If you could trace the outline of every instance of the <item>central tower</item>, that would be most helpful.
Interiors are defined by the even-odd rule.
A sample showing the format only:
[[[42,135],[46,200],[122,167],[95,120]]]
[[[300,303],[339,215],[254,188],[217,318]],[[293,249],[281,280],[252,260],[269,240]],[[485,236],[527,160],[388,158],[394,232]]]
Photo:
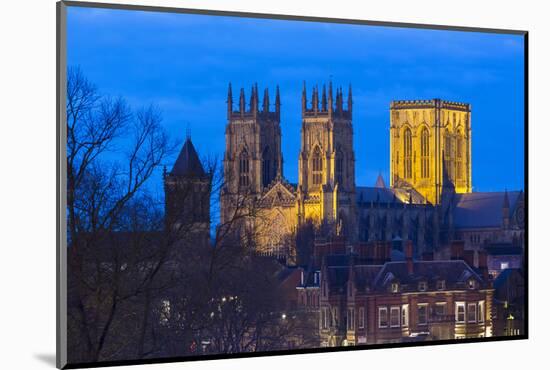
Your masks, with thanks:
[[[441,204],[442,193],[448,188],[458,193],[468,193],[472,192],[471,159],[471,105],[466,103],[453,102],[437,99],[432,100],[392,101],[390,107],[390,151],[391,155],[390,168],[390,183],[393,188],[400,188],[413,189],[420,193],[428,203]]]
[[[302,98],[301,150],[299,156],[299,180],[298,189],[299,206],[298,213],[300,221],[310,219],[317,223],[325,222],[332,223],[336,226],[336,231],[351,237],[355,236],[355,158],[353,148],[352,106],[352,90],[350,84],[347,100],[347,109],[344,108],[344,99],[342,88],[337,88],[334,100],[333,95],[332,82],[328,87],[328,95],[324,84],[320,100],[318,87],[313,87],[310,107],[308,104],[306,87],[304,82]]]

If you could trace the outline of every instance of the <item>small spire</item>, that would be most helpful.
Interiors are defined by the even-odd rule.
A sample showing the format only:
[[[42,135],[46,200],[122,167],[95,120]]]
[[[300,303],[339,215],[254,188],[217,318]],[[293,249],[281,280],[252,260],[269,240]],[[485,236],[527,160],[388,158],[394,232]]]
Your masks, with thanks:
[[[327,102],[326,89],[325,84],[323,84],[322,99],[322,108],[321,106],[322,111],[326,112],[327,110]]]
[[[318,93],[318,89],[316,85],[313,89],[312,94],[312,109],[316,114],[317,112],[319,107],[318,104],[319,98]]]
[[[328,94],[328,109],[330,115],[333,112],[334,108],[333,101],[332,82],[330,79],[329,83]]]
[[[302,100],[302,112],[305,112],[307,109],[307,103],[306,88],[306,84],[304,80],[303,83]]]
[[[191,124],[187,123],[186,130],[186,139],[187,141],[191,140],[191,130],[190,125]]]
[[[230,81],[228,88],[227,107],[228,120],[230,118],[233,110],[233,105],[232,90],[232,86]]]
[[[279,87],[277,84],[276,88],[276,92],[275,109],[277,114],[280,114],[280,104],[281,106],[280,98]]]
[[[263,110],[264,112],[268,112],[269,110],[269,95],[267,87],[264,91],[263,106]]]
[[[352,110],[352,87],[350,82],[349,86],[348,99],[348,110],[351,114]]]
[[[255,111],[255,89],[254,85],[252,85],[250,99],[249,107],[250,111],[251,112]]]
[[[243,113],[244,115],[245,107],[245,99],[244,88],[241,88],[240,92],[239,105],[239,110],[242,116]]]

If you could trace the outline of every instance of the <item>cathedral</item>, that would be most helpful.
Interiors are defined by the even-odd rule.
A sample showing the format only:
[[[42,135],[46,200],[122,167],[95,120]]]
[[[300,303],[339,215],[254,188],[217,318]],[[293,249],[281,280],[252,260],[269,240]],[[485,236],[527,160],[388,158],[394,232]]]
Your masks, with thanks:
[[[302,94],[301,143],[298,159],[298,184],[287,182],[283,173],[283,155],[281,151],[281,100],[278,86],[275,94],[274,105],[270,103],[269,91],[265,88],[261,102],[257,83],[252,88],[247,102],[244,89],[240,88],[238,103],[234,105],[231,83],[227,95],[227,124],[225,128],[225,153],[223,159],[224,182],[220,195],[220,225],[228,224],[238,215],[246,214],[240,229],[252,236],[258,253],[283,257],[288,263],[296,262],[296,235],[301,226],[311,224],[325,231],[325,235],[336,236],[350,244],[386,241],[400,251],[408,240],[412,241],[415,255],[445,253],[452,240],[465,240],[467,250],[488,243],[514,243],[522,246],[524,230],[524,196],[522,191],[482,193],[472,193],[471,132],[471,108],[469,104],[439,100],[392,101],[390,105],[390,170],[389,188],[381,175],[373,186],[358,186],[355,182],[355,156],[353,144],[353,101],[351,84],[345,97],[342,87],[334,88],[331,82],[327,86],[313,87],[309,94],[304,83]],[[201,194],[210,197],[210,182],[199,162],[189,137],[172,171],[165,176],[165,188],[167,192],[167,215],[177,224],[174,214],[178,187],[194,187]],[[209,228],[207,204],[199,199],[191,209],[200,209],[198,223],[204,232]]]

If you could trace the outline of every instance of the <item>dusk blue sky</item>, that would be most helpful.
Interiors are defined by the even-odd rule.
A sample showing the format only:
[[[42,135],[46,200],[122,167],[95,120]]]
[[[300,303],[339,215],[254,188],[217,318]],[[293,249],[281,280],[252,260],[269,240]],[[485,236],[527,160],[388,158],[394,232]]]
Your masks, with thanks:
[[[280,87],[282,104],[281,123],[285,178],[296,183],[300,140],[302,81],[310,88],[317,83],[320,87],[331,79],[335,86],[343,85],[347,96],[347,85],[352,82],[354,103],[353,121],[356,162],[356,184],[371,187],[380,171],[388,184],[389,164],[389,105],[391,100],[438,98],[472,104],[472,151],[474,192],[524,188],[524,83],[523,36],[512,35],[292,21],[68,7],[68,66],[79,66],[88,78],[96,84],[102,93],[125,97],[134,108],[155,103],[163,113],[163,123],[171,136],[183,143],[189,125],[194,144],[201,155],[223,155],[228,82],[233,84],[234,101],[238,101],[238,90],[243,85],[248,100],[252,83],[257,82],[260,92],[269,87],[273,103],[277,83]],[[160,171],[152,181],[162,192]],[[165,163],[170,168],[175,157]]]

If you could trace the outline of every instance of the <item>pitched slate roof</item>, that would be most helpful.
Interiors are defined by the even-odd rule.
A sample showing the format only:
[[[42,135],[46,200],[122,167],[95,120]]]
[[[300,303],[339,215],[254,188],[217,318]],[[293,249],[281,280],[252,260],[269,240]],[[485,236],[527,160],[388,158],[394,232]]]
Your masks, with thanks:
[[[514,246],[510,243],[501,243],[499,244],[492,244],[488,245],[485,249],[489,255],[494,255],[492,256],[499,255],[505,255],[509,256],[514,255],[522,255],[523,251],[522,247]]]
[[[385,264],[376,277],[373,283],[374,290],[386,290],[386,286],[393,281],[397,281],[402,285],[409,285],[412,290],[417,290],[417,283],[421,281],[426,281],[428,285],[428,290],[435,289],[438,280],[445,280],[446,289],[454,288],[463,289],[468,279],[473,278],[480,283],[483,282],[482,278],[469,266],[462,260],[448,260],[444,261],[413,261],[413,273],[409,274],[406,262],[389,262]]]
[[[413,273],[409,274],[406,261],[388,262],[383,265],[368,265],[364,264],[348,265],[343,265],[341,260],[335,265],[326,267],[327,278],[329,287],[333,292],[344,291],[349,279],[350,268],[353,268],[354,283],[357,289],[361,290],[382,291],[387,291],[388,285],[394,282],[399,282],[402,291],[418,291],[418,283],[424,280],[427,284],[427,290],[436,290],[438,280],[445,280],[445,289],[466,289],[468,280],[473,279],[480,284],[485,284],[481,276],[462,260],[449,260],[445,261],[413,261]]]
[[[364,202],[368,203],[372,202],[389,203],[394,202],[394,189],[387,188],[373,187],[361,187],[357,186],[356,189],[356,198],[358,202]],[[404,203],[400,201],[399,198],[395,198],[395,201],[399,204]]]
[[[188,138],[184,144],[174,165],[170,174],[177,176],[194,176],[201,177],[205,176],[205,172],[190,138]]]
[[[453,208],[453,221],[456,228],[498,227],[502,225],[502,210],[505,199],[505,192],[475,192],[464,194],[455,194]],[[507,192],[510,208],[510,215],[512,215],[521,192],[517,191]]]

